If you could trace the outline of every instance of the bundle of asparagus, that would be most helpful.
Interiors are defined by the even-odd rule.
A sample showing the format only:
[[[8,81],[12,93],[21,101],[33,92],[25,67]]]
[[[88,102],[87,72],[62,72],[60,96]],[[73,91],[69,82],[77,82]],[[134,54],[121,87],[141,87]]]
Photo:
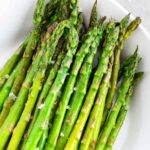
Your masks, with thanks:
[[[78,11],[78,4],[77,0],[54,0],[47,3],[43,0],[38,0],[33,19],[34,29],[32,30],[13,56],[9,59],[5,65],[0,71],[0,150],[6,149],[11,150],[21,149],[26,150],[42,149],[51,150],[74,150],[78,149],[85,150],[89,149],[104,150],[111,149],[115,141],[124,121],[130,104],[130,100],[136,83],[143,77],[143,72],[135,73],[141,59],[138,53],[138,47],[134,54],[121,61],[121,53],[123,49],[124,42],[136,29],[142,20],[138,17],[129,24],[129,19],[130,15],[126,16],[119,22],[112,18],[107,22],[105,21],[106,17],[102,17],[98,20],[97,0],[92,9],[89,27],[85,27],[84,18],[83,13]]]

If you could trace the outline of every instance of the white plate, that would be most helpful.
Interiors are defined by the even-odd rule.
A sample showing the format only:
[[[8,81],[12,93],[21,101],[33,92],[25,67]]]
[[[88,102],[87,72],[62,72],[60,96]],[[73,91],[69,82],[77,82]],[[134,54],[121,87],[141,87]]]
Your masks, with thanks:
[[[115,144],[114,149],[117,150],[148,150],[150,145],[150,121],[149,117],[150,113],[150,91],[150,75],[150,40],[150,36],[141,25],[140,27],[128,41],[126,42],[123,54],[123,56],[133,53],[137,45],[138,44],[142,58],[143,58],[142,62],[139,69],[145,71],[145,75],[142,81],[136,89],[136,93],[132,99],[131,108],[129,112],[123,127]],[[0,0],[0,59],[0,68],[2,66],[15,50],[27,34],[32,28],[32,16],[34,9],[35,5],[35,1],[27,0],[6,0],[4,1]],[[113,0],[98,0],[100,14],[115,18],[120,20],[124,16],[129,12],[126,10],[116,2]],[[88,22],[92,5],[95,1],[87,0],[80,0],[81,11],[82,10],[84,11],[85,15],[86,22]]]

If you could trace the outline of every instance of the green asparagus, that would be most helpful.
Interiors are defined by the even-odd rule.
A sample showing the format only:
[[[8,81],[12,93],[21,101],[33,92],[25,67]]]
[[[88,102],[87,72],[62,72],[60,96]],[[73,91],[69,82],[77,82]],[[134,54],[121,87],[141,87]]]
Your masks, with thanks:
[[[138,56],[137,49],[134,54],[135,59],[133,59],[133,61],[130,65],[126,67],[124,74],[123,80],[118,92],[117,100],[113,108],[106,124],[105,125],[103,130],[100,136],[100,138],[97,143],[96,150],[102,150],[104,149],[108,138],[112,129],[115,125],[116,120],[119,112],[125,100],[125,97],[130,87],[134,77],[135,73],[136,70],[138,65],[141,58]]]
[[[2,88],[5,82],[9,77],[9,75],[12,71],[16,65],[20,58],[20,56],[21,58],[23,54],[27,45],[29,38],[28,36],[27,38],[21,45],[18,49],[13,55],[6,63],[2,69],[0,71],[0,89]]]
[[[107,36],[107,43],[106,41],[103,47],[103,52],[101,58],[100,57],[98,68],[96,73],[95,74],[94,78],[92,82],[92,84],[87,95],[85,99],[86,103],[88,100],[88,103],[86,105],[93,105],[90,103],[94,103],[91,101],[94,101],[98,88],[100,84],[100,81],[104,73],[106,72],[107,68],[108,67],[106,67],[109,60],[109,56],[111,55],[111,51],[114,46],[116,41],[118,37],[118,30],[111,30],[115,28],[114,26],[114,22],[110,22],[107,28],[107,34],[111,36]],[[78,130],[78,134],[77,134],[73,132],[73,134],[76,134],[75,137],[79,136],[73,140],[77,140],[77,144],[78,143],[80,138],[81,138],[81,133],[84,127],[87,117],[85,114],[86,119],[85,117],[83,120],[84,124],[79,124],[82,126],[78,127],[82,130]],[[67,139],[68,138],[60,137],[58,140],[57,146],[58,148],[65,144],[65,143]],[[68,132],[68,123],[66,122],[65,121],[61,131],[62,133],[66,133],[64,135]],[[90,112],[87,107],[87,113]],[[75,127],[77,125],[76,123]],[[75,131],[74,128],[73,131]],[[111,44],[110,42],[111,40]],[[86,104],[82,105],[84,106],[84,105]],[[93,106],[89,106],[91,107]],[[71,137],[70,139],[72,139]],[[82,110],[81,111],[82,113]]]
[[[42,134],[45,127],[48,122],[48,120],[44,120],[50,117],[48,117],[50,114],[57,97],[60,90],[65,80],[69,69],[72,62],[73,57],[76,51],[78,43],[78,36],[76,31],[72,28],[69,30],[71,33],[68,40],[67,48],[69,49],[62,63],[62,65],[53,84],[47,97],[45,101],[45,106],[41,109],[39,114],[36,120],[32,130],[27,141],[26,146],[25,144],[25,149],[34,148],[32,149],[36,148],[38,142]]]
[[[78,21],[76,26],[76,28],[79,35],[79,36],[81,36],[83,31],[82,30],[83,30],[83,14],[82,13],[79,13],[79,15],[78,15]],[[48,129],[45,130],[39,144],[38,144],[38,148],[42,150],[44,146],[45,142],[48,136]],[[51,118],[54,116],[53,114],[56,114],[54,113],[55,111],[56,106],[54,107],[54,109],[53,109],[54,111],[52,111],[53,112],[53,114],[50,115]],[[64,44],[64,48],[65,48],[65,45],[66,43]],[[51,120],[51,119],[48,119]],[[59,98],[60,99],[60,98]],[[51,121],[50,121],[51,122]]]
[[[138,17],[130,23],[130,24],[127,28],[128,20],[128,15],[126,19],[126,17],[122,20],[120,24],[121,30],[122,30],[120,34],[121,34],[119,39],[118,44],[115,49],[115,54],[116,56],[113,69],[112,77],[111,81],[112,79],[111,87],[110,87],[106,102],[105,108],[103,116],[102,126],[104,124],[107,117],[109,111],[111,107],[114,96],[115,91],[118,79],[118,75],[120,67],[120,55],[123,48],[123,44],[125,40],[129,38],[130,35],[134,32],[141,22],[141,19]],[[125,23],[124,21],[125,18]]]
[[[57,72],[57,70],[58,70],[60,66],[62,61],[65,54],[65,50],[61,51],[57,59],[55,65],[54,63],[54,67],[50,70],[48,78],[44,85],[44,86],[40,95],[37,103],[36,108],[34,111],[33,119],[32,120],[29,127],[28,132],[27,132],[24,140],[28,140],[27,139],[31,131],[37,117],[39,113],[39,107],[44,103],[44,99],[45,100],[48,93],[48,91],[49,91],[56,76]]]
[[[60,136],[60,140],[58,142],[58,145],[60,145],[59,142],[61,141],[61,138],[64,142],[64,143],[60,144],[63,146],[65,146],[65,141],[66,142],[74,125],[76,121],[82,106],[83,101],[87,90],[88,84],[90,77],[92,69],[93,64],[93,60],[98,48],[99,44],[101,40],[103,31],[103,27],[101,25],[98,30],[98,34],[93,42],[91,46],[90,54],[87,56],[85,61],[82,67],[79,75],[78,80],[75,87],[76,87],[76,89],[70,101],[71,101],[69,105],[70,109],[67,112],[65,117],[63,127],[62,125],[62,130]],[[63,132],[64,136],[62,137],[61,135]],[[62,148],[57,146],[59,150],[59,148]],[[77,100],[78,98],[78,102]]]
[[[55,147],[59,133],[61,128],[62,122],[63,121],[67,106],[70,99],[72,92],[73,94],[74,87],[78,73],[79,70],[81,66],[85,56],[90,52],[90,46],[93,41],[94,43],[94,39],[95,35],[93,34],[97,34],[97,28],[94,28],[90,33],[88,38],[87,38],[85,42],[81,47],[77,55],[72,68],[68,81],[67,81],[65,89],[63,93],[62,98],[60,102],[59,107],[56,113],[55,120],[54,118],[54,123],[50,132],[49,138],[48,140],[47,147]],[[90,70],[90,65],[88,68],[85,64],[84,69],[81,68],[82,72],[87,75],[84,75],[83,74],[84,80],[86,77],[88,78]],[[92,52],[92,55],[90,61],[92,61],[91,59],[93,58],[96,51],[96,50]],[[86,72],[87,70],[86,74],[84,71],[85,71],[85,67],[87,69]],[[83,82],[83,78],[82,79],[82,84]],[[101,33],[100,35],[102,35]],[[79,80],[81,80],[80,78]],[[91,35],[92,34],[94,35]],[[88,60],[87,61],[88,63]],[[92,68],[92,65],[91,66]],[[81,84],[80,85],[81,87]]]
[[[37,45],[37,43],[39,40],[39,35],[40,31],[39,28],[35,28],[37,29],[33,30],[29,39],[29,41],[26,47],[26,49],[24,53],[23,58],[21,61],[20,65],[20,69],[12,87],[11,92],[12,93],[15,95],[17,95],[18,92],[23,81],[25,76],[31,60],[35,49]],[[9,94],[10,91],[9,90],[4,88],[2,92],[1,90],[1,93],[0,98],[1,96],[0,103],[0,110],[3,106],[3,104],[5,100]]]
[[[9,79],[6,83],[2,90],[3,91],[3,95],[6,93],[8,93],[6,92],[10,90],[12,85],[14,81],[14,79],[16,76],[20,68],[20,62],[13,71],[12,74]],[[4,104],[2,111],[0,113],[0,128],[3,123],[7,115],[2,115],[4,114],[3,109],[4,111],[5,107],[7,108],[6,104]],[[16,97],[13,93],[8,94],[12,97],[13,97],[13,101],[15,101]],[[0,95],[2,95],[2,92],[0,92]],[[9,107],[8,107],[9,110],[11,108]],[[3,90],[4,89],[6,90]]]
[[[111,85],[107,96],[105,108],[103,118],[103,124],[102,122],[103,125],[105,121],[104,120],[106,120],[106,118],[111,107],[114,96],[115,91],[117,86],[118,76],[118,74],[120,66],[120,56],[123,48],[124,40],[124,36],[126,32],[127,27],[129,22],[129,15],[128,15],[124,17],[121,21],[119,25],[120,29],[120,33],[119,37],[118,42],[115,48],[115,57],[113,69],[112,74],[111,81]]]
[[[30,32],[25,40],[14,54],[10,58],[0,71],[0,150],[6,149],[11,150],[21,149],[24,150],[31,150],[35,149],[42,150],[63,150],[61,149],[70,150],[94,150],[111,150],[125,119],[130,103],[130,99],[136,84],[143,76],[143,72],[135,73],[141,59],[138,53],[138,47],[133,55],[126,57],[121,63],[121,53],[123,49],[124,43],[128,38],[137,28],[141,22],[140,17],[136,17],[129,25],[129,18],[130,14],[126,16],[119,22],[111,18],[109,22],[104,22],[107,17],[102,17],[98,18],[97,0],[94,3],[91,14],[88,28],[86,28],[84,20],[84,13],[78,10],[78,0],[37,0],[36,7],[33,18],[33,28]]]
[[[51,37],[50,36],[49,42],[47,46],[47,50],[44,56],[41,60],[37,74],[34,78],[32,87],[30,93],[29,93],[25,108],[24,109],[19,121],[18,122],[17,126],[16,126],[10,141],[8,148],[8,150],[13,148],[14,149],[16,148],[17,150],[17,147],[21,139],[28,122],[29,122],[30,119],[29,120],[25,118],[30,118],[29,116],[31,116],[31,113],[36,102],[37,97],[42,87],[42,82],[44,78],[45,74],[45,72],[49,63],[50,63],[54,52],[58,42],[64,31],[65,26],[66,27],[69,27],[70,22],[66,21],[63,21],[63,22],[59,24],[57,28],[55,30]]]
[[[110,84],[110,80],[112,72],[112,68],[114,60],[114,54],[113,54],[108,67],[107,74],[105,75],[101,85],[100,86],[98,94],[98,97],[96,99],[93,109],[92,109],[90,117],[94,116],[95,117],[91,118],[90,119],[88,123],[92,126],[89,126],[94,129],[94,132],[92,133],[92,137],[91,137],[89,146],[90,148],[88,149],[95,149],[97,138],[98,140],[98,137],[101,125],[105,103],[106,98]],[[90,121],[91,119],[93,122],[94,123],[90,122]],[[98,128],[93,128],[96,126]],[[85,133],[86,135],[86,131],[85,129]],[[83,140],[84,142],[84,138],[83,136]]]
[[[141,21],[140,17],[136,17],[129,25],[127,28],[126,32],[124,36],[124,38],[125,40],[129,38],[132,33],[136,30],[141,22]]]
[[[122,107],[118,115],[117,120],[115,124],[115,128],[113,128],[111,132],[107,141],[107,143],[105,147],[106,150],[111,150],[114,143],[116,139],[123,124],[128,110],[129,108],[131,96],[132,96],[135,85],[135,83],[136,85],[138,81],[141,80],[144,74],[143,72],[138,72],[140,73],[136,73],[134,77],[133,81],[129,89],[125,98],[125,102]]]
[[[20,116],[20,114],[22,111],[22,110],[24,107],[29,90],[32,84],[34,75],[38,68],[38,65],[44,53],[47,39],[49,39],[49,37],[51,33],[55,28],[55,26],[58,24],[53,24],[51,28],[49,28],[47,33],[43,39],[42,42],[42,47],[40,51],[35,60],[35,61],[32,62],[32,64],[31,68],[30,68],[28,73],[18,95],[14,105],[12,107],[8,115],[0,129],[0,134],[5,136],[2,138],[4,136],[0,136],[0,149],[4,147],[8,139],[11,134],[14,127]]]
[[[97,0],[96,0],[93,6],[90,19],[89,27],[93,27],[98,24],[98,17],[97,4]]]

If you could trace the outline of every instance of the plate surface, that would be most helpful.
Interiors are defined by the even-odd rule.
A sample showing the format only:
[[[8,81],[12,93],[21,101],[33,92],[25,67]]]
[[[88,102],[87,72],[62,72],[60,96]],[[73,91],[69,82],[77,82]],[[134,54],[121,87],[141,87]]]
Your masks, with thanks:
[[[138,87],[137,87],[131,103],[131,107],[125,122],[117,140],[114,147],[114,150],[148,150],[150,145],[150,121],[149,117],[150,113],[150,45],[150,36],[143,27],[142,24],[139,29],[127,41],[124,48],[123,57],[134,52],[135,48],[139,46],[140,53],[143,59],[139,69],[146,72],[144,78]],[[6,60],[10,57],[27,34],[32,28],[32,17],[35,6],[35,1],[27,0],[6,0],[4,1],[0,0],[0,60],[0,67],[2,67]],[[129,12],[126,10],[114,0],[98,0],[99,14],[115,18],[119,20]],[[85,14],[85,18],[87,24],[94,0],[80,0],[80,8]],[[132,15],[132,20],[134,17]]]

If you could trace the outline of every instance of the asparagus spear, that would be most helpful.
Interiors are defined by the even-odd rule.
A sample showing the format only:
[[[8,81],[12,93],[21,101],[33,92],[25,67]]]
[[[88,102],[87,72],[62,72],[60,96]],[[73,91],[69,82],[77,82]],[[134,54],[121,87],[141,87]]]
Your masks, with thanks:
[[[124,36],[124,39],[128,39],[128,38],[131,34],[132,33],[135,31],[141,22],[141,20],[138,16],[137,18],[134,18],[136,19],[132,21],[128,27],[126,32]],[[124,68],[129,65],[132,61],[133,58],[134,60],[134,57],[132,55],[130,56],[122,62],[120,68],[119,72],[119,76],[118,79],[120,79],[124,71]]]
[[[66,51],[62,51],[59,55],[57,59],[56,64],[54,67],[50,72],[49,76],[45,84],[41,93],[36,107],[32,118],[33,118],[31,122],[29,127],[28,128],[26,133],[24,133],[24,139],[21,145],[22,149],[23,149],[25,145],[29,135],[32,129],[37,117],[39,113],[39,110],[44,106],[43,103],[48,93],[48,91],[49,91],[54,79],[55,79],[56,73],[59,68],[58,66],[58,69],[56,69],[59,64],[60,66],[59,61],[61,62],[61,59],[63,59],[63,53]],[[47,140],[49,128],[51,126],[52,122],[52,120],[56,111],[57,106],[58,108],[58,104],[60,97],[59,95],[52,109],[52,111],[50,115],[49,122],[49,123],[45,130],[44,131],[44,132],[39,142],[38,146],[39,150],[42,150],[44,146],[46,140]]]
[[[7,76],[8,76],[11,71],[14,67],[22,55],[26,46],[27,46],[28,41],[32,40],[31,39],[31,37],[30,34],[21,46],[20,46],[18,50],[10,59],[5,65],[3,69],[0,72],[0,89],[1,87],[4,83],[6,78],[4,77]],[[33,21],[34,25],[37,27],[39,27],[41,24],[40,17],[41,19],[44,11],[45,6],[44,4],[44,0],[38,0],[34,16]],[[38,30],[37,31],[38,33]]]
[[[139,80],[141,80],[144,74],[143,72],[138,72],[140,73],[136,73],[134,77],[133,81],[127,93],[125,100],[125,102],[121,108],[121,109],[118,115],[117,120],[115,124],[115,126],[112,130],[107,141],[107,143],[105,147],[106,150],[111,150],[114,143],[116,139],[123,124],[127,113],[129,108],[131,96],[132,96],[134,89],[135,86]]]
[[[133,59],[135,59],[134,55],[132,55],[128,57],[123,60],[120,67],[119,74],[119,78],[120,80],[123,75],[127,66],[129,66],[133,61]]]
[[[76,56],[76,58],[73,65],[71,73],[65,87],[64,94],[62,97],[62,100],[60,101],[65,101],[63,100],[67,101],[69,100],[71,95],[73,91],[74,83],[75,85],[76,77],[77,75],[79,70],[84,58],[88,52],[89,51],[89,47],[91,43],[92,39],[93,41],[93,36],[90,35],[96,34],[95,33],[97,30],[97,28],[95,29],[89,33],[87,34],[89,35],[88,38],[82,46]],[[57,139],[59,132],[60,128],[59,130],[60,127],[58,126],[59,128],[57,129],[55,138]],[[51,148],[55,147],[55,143],[54,143]],[[70,88],[69,92],[68,93],[68,88]],[[59,107],[61,107],[61,104],[59,104]],[[59,122],[63,119],[61,117],[61,120]],[[65,109],[66,111],[66,108]],[[55,121],[54,122],[55,124]]]
[[[0,92],[0,104],[1,108],[0,106],[0,112],[1,112],[3,105],[3,100],[2,102],[4,95],[5,97],[6,93],[8,93],[11,88],[12,84],[13,84],[14,80],[15,79],[18,72],[20,68],[20,62],[13,71],[7,82],[6,82],[4,86]],[[1,125],[1,120],[0,122],[0,127]]]
[[[45,7],[45,0],[38,0],[36,6],[35,13],[34,11],[33,24],[36,26],[40,26],[42,23],[44,15]]]
[[[110,63],[108,67],[107,74],[105,75],[103,81],[102,79],[102,84],[100,86],[98,94],[98,97],[97,97],[91,113],[90,115],[90,119],[89,119],[88,123],[92,129],[92,130],[89,131],[92,132],[92,136],[90,140],[89,147],[89,149],[94,149],[96,145],[96,143],[99,133],[101,125],[102,117],[104,109],[106,97],[107,95],[110,83],[110,80],[112,72],[112,68],[114,60],[114,53],[110,61]],[[88,130],[89,129],[85,130],[84,136],[83,137],[83,141],[80,142],[84,142],[87,135],[86,134],[86,133]],[[92,122],[89,121],[94,121]],[[87,146],[88,148],[88,143]],[[93,129],[93,133],[92,131]],[[96,127],[98,128],[95,128]]]
[[[49,19],[51,18],[55,11],[55,9],[58,9],[56,8],[60,5],[58,5],[60,0],[55,0],[51,1],[51,0],[46,4],[45,8],[44,15],[43,23],[45,23],[43,24],[48,23]]]
[[[23,56],[23,59],[21,61],[21,65],[20,69],[21,68],[16,79],[15,80],[14,84],[12,88],[12,91],[11,91],[15,96],[17,92],[18,93],[19,88],[21,85],[24,79],[26,72],[26,71],[28,67],[34,51],[39,40],[39,34],[41,29],[40,28],[41,22],[39,18],[42,18],[43,12],[45,6],[44,5],[44,0],[38,0],[38,1],[35,12],[33,19],[33,22],[35,26],[34,30],[31,33],[31,35],[28,40],[28,44],[27,44],[25,52]],[[3,105],[5,98],[8,96],[9,92],[8,90],[7,94],[6,92],[3,98],[1,95],[1,104]],[[1,105],[0,107],[2,107]]]
[[[127,28],[126,32],[124,36],[124,38],[125,40],[129,38],[131,35],[138,27],[141,22],[141,18],[140,17],[136,17],[129,25]]]
[[[47,45],[47,50],[44,57],[42,59],[40,63],[39,69],[37,73],[34,78],[32,87],[27,100],[26,105],[18,123],[14,131],[8,147],[8,149],[13,149],[17,148],[28,122],[29,122],[30,119],[29,120],[25,118],[31,118],[29,117],[31,114],[32,110],[34,106],[38,95],[42,87],[42,82],[44,78],[45,74],[45,72],[49,63],[50,63],[54,52],[57,45],[58,41],[62,35],[65,27],[69,27],[70,22],[66,21],[64,21],[57,26],[59,27],[57,27],[49,40],[49,42]]]
[[[63,59],[65,54],[65,50],[62,50],[59,55],[57,59],[55,64],[54,64],[52,69],[50,70],[49,75],[46,82],[45,83],[41,93],[38,100],[35,111],[34,112],[33,118],[31,122],[29,127],[28,132],[27,132],[24,140],[28,140],[27,139],[30,133],[35,122],[40,110],[39,111],[39,107],[43,104],[46,97],[52,85],[57,73],[57,71],[59,68]]]
[[[137,17],[134,21],[133,20],[127,28],[128,20],[128,16],[127,16],[121,21],[120,26],[120,27],[122,31],[120,33],[120,37],[117,45],[115,49],[115,55],[116,55],[114,64],[111,82],[111,87],[110,87],[106,102],[105,109],[104,111],[102,125],[103,125],[107,117],[108,113],[111,108],[112,103],[114,96],[115,91],[118,79],[118,74],[120,67],[120,55],[123,48],[123,44],[126,39],[134,32],[139,25],[141,21],[139,17]]]
[[[114,93],[116,89],[118,78],[118,74],[120,66],[120,55],[123,48],[123,44],[124,40],[123,38],[126,31],[129,20],[129,15],[128,15],[124,17],[120,23],[120,32],[118,42],[115,49],[115,60],[114,62],[112,75],[111,82],[111,88],[109,89],[108,96],[108,100],[106,100],[106,106],[108,102],[109,104],[110,98],[111,100],[111,104],[113,99]],[[90,146],[91,144],[91,148],[92,150],[95,146],[98,136],[102,123],[101,124],[101,120],[102,122],[101,117],[96,124],[95,128],[93,132],[93,141],[92,139]]]
[[[7,116],[11,108],[11,107],[14,103],[15,102],[15,98],[16,98],[18,93],[20,89],[21,80],[23,80],[23,79],[22,75],[20,79],[19,77],[20,81],[19,79],[20,83],[19,81],[18,83],[16,79],[14,83],[13,81],[13,87],[11,82],[7,87],[6,85],[5,90],[2,90],[9,96],[5,99],[5,103],[4,103],[2,111],[0,115],[0,126],[2,125],[5,120],[5,119]],[[37,53],[33,56],[32,60],[33,58],[33,62],[34,60],[37,56],[40,50],[40,44],[41,44],[40,42],[37,48]],[[21,69],[22,68],[20,68],[18,72],[14,72],[16,73],[16,76],[18,76],[18,74]],[[28,71],[30,68],[29,66],[29,68]],[[4,91],[6,90],[7,92]],[[9,95],[7,94],[10,93]],[[21,64],[21,60],[20,63]],[[23,66],[19,66],[21,67]]]
[[[92,34],[97,34],[97,28],[94,28],[92,32],[91,31],[89,35],[85,42],[81,47],[77,55],[72,68],[69,78],[66,84],[65,89],[63,93],[62,98],[60,102],[58,110],[57,110],[53,125],[51,130],[50,131],[49,138],[46,147],[47,148],[49,147],[54,148],[56,144],[57,140],[61,127],[62,123],[66,110],[67,106],[74,88],[75,83],[78,73],[78,72],[83,61],[85,56],[86,56],[90,49],[91,42],[93,42],[95,37],[96,36]],[[83,69],[81,69],[83,74],[87,74],[82,76],[85,78],[84,79],[89,76],[90,72],[89,70],[91,69],[92,65],[92,63],[90,68],[90,66],[84,65]],[[92,60],[92,58],[91,57],[94,57],[96,50],[92,52],[92,55],[90,58],[88,62],[88,59],[86,65],[90,60],[91,62]],[[88,70],[86,70],[88,73],[85,72],[85,68]],[[82,78],[82,82],[83,84],[83,80]],[[81,84],[80,85],[81,87]]]
[[[11,110],[5,121],[1,127],[0,130],[0,135],[4,135],[2,136],[0,136],[0,148],[3,148],[7,141],[19,117],[20,117],[20,113],[21,113],[25,103],[29,90],[32,84],[32,81],[36,71],[37,71],[38,67],[38,65],[42,57],[46,47],[45,47],[47,39],[49,39],[50,34],[55,28],[56,24],[53,25],[53,26],[49,28],[47,34],[46,33],[45,37],[42,42],[42,47],[35,60],[35,61],[32,62],[32,65],[28,72],[24,82],[21,88],[17,98],[15,102],[15,103],[11,109]],[[7,127],[9,126],[10,128]],[[5,138],[2,138],[3,137]]]
[[[73,144],[71,145],[73,146],[77,144],[78,144],[79,141],[81,137],[82,132],[84,127],[89,113],[96,95],[96,94],[102,78],[107,69],[107,67],[106,67],[109,61],[109,57],[112,55],[111,52],[112,49],[115,45],[116,41],[118,37],[118,29],[115,29],[115,26],[113,21],[109,23],[109,24],[107,27],[107,40],[106,40],[104,45],[103,46],[102,54],[100,58],[98,67],[91,85],[89,89],[88,93],[85,99],[85,102],[81,111],[82,113],[85,106],[87,111],[83,111],[87,113],[85,114],[84,112],[84,117],[81,115],[79,115],[79,119],[77,121],[69,139],[70,142],[68,142]],[[69,136],[70,132],[68,129],[70,122],[67,121],[68,122],[65,121],[62,128],[61,133],[64,133],[64,137],[59,137],[57,144],[57,149],[64,147],[67,140],[67,137]],[[73,118],[68,118],[68,120],[71,120]],[[81,121],[82,120],[83,122],[81,123],[77,123]],[[78,126],[79,128],[79,130],[75,127]],[[89,107],[86,107],[87,105],[89,105]],[[67,136],[65,139],[66,134]],[[66,118],[64,119],[66,120]]]
[[[74,9],[72,13],[71,12],[71,16],[70,20],[71,24],[75,25],[75,24],[77,21],[77,6],[76,4],[74,8],[73,6]],[[75,4],[74,2],[73,5]]]
[[[133,61],[130,65],[126,67],[124,74],[123,80],[118,92],[117,100],[113,108],[106,124],[105,125],[103,130],[100,136],[100,138],[97,143],[96,150],[102,150],[104,149],[108,138],[112,129],[115,125],[116,120],[120,110],[125,100],[125,97],[132,83],[135,73],[136,70],[140,60],[140,58],[137,53],[137,49],[134,54],[135,59],[133,59]]]
[[[117,81],[118,77],[118,73],[120,66],[120,55],[123,48],[124,36],[125,33],[128,25],[129,19],[129,15],[128,15],[124,17],[120,23],[119,28],[120,26],[120,33],[117,46],[116,45],[115,52],[115,57],[116,55],[115,59],[113,71],[112,78],[111,88],[108,95],[108,99],[107,102],[107,104],[109,100],[110,102],[109,98],[110,100],[111,98],[111,102],[114,96],[114,92],[116,89]],[[113,89],[113,93],[112,91]]]
[[[60,1],[60,7],[59,8],[60,13],[62,13],[62,14],[60,14],[60,17],[63,17],[61,18],[62,20],[71,17],[69,16],[69,8],[68,8],[69,7],[69,0],[62,0]],[[70,14],[72,12],[72,10],[70,10]],[[62,12],[63,12],[63,13]]]
[[[53,83],[54,77],[55,79],[57,69],[59,66],[60,65],[59,62],[61,63],[61,60],[63,56],[60,55],[63,55],[64,51],[60,51],[64,42],[64,40],[62,37],[59,41],[59,45],[57,45],[55,52],[53,56],[51,64],[49,65],[47,70],[45,74],[45,78],[41,93],[40,94],[38,98],[37,103],[33,111],[32,118],[31,122],[28,125],[26,132],[24,133],[24,137],[22,141],[21,146],[23,147],[26,142],[27,139],[32,128],[37,116],[39,112],[39,109],[42,105],[42,101],[44,101],[46,97],[52,83]]]
[[[39,38],[39,28],[36,28],[36,29],[32,31],[28,44],[27,44],[25,52],[23,56],[23,59],[21,59],[20,68],[20,69],[16,78],[14,82],[13,86],[11,90],[11,94],[12,92],[15,96],[17,94],[23,81],[27,70],[30,64],[30,61],[32,57],[38,41],[39,40],[38,36]],[[0,94],[1,100],[0,99],[1,104],[0,107],[1,109],[5,100],[9,94],[10,89],[5,90],[5,87],[2,92],[1,90],[1,96]]]
[[[9,91],[10,90],[12,85],[14,81],[14,79],[16,76],[20,68],[20,62],[13,71],[9,79],[4,86],[2,90],[3,92],[4,93],[0,92],[0,95],[7,93],[7,91]],[[4,121],[4,120],[6,117],[7,116],[3,117],[3,110],[5,107],[5,103],[2,110],[2,112],[0,114],[0,127]],[[13,97],[13,101],[15,101],[16,97],[16,96],[12,94],[14,93],[9,93],[11,94],[9,95]],[[1,97],[0,99],[1,101]],[[4,89],[6,90],[3,90]]]
[[[69,123],[70,123],[68,127],[68,133],[65,133],[62,131],[61,130],[60,135],[58,141],[58,142],[56,145],[56,149],[63,149],[67,140],[65,141],[66,138],[67,139],[69,135],[70,134],[68,134],[71,130],[76,120],[82,104],[84,96],[85,96],[87,88],[90,75],[92,70],[93,60],[98,48],[99,43],[102,37],[103,29],[102,25],[101,27],[98,28],[98,34],[91,45],[90,49],[90,53],[86,56],[85,60],[81,68],[80,72],[78,76],[78,80],[76,82],[75,89],[76,89],[72,96],[70,100],[71,102],[70,106],[69,104],[69,109],[67,112],[65,119],[63,120],[64,117],[68,103],[62,102],[61,104],[64,106],[59,107],[59,115],[55,116],[58,117],[54,120],[54,128],[56,132],[56,128],[55,126],[58,126],[58,122],[61,118],[62,115],[62,120],[60,125],[59,125],[61,128],[62,121],[64,122],[63,125],[70,116],[72,117],[72,121],[71,118]],[[59,140],[62,138],[63,138],[64,140],[64,143],[60,145],[59,142]],[[63,115],[62,110],[64,110],[64,114]],[[62,137],[62,134],[65,135]],[[78,99],[78,101],[75,100]]]
[[[76,27],[78,34],[79,32],[79,37],[81,37],[83,33],[83,26],[84,22],[83,13],[81,11],[78,15],[78,19]]]
[[[98,17],[97,4],[97,0],[95,0],[95,2],[92,9],[90,20],[89,27],[93,27],[98,24]]]
[[[56,10],[55,10],[53,15],[50,19],[50,24],[51,24],[57,21],[59,22],[65,19],[68,19],[69,17],[69,10],[68,6],[69,0],[58,0]]]
[[[47,126],[42,136],[38,145],[38,148],[42,150],[48,137],[48,133],[49,129]],[[79,35],[82,35],[83,25],[83,14],[81,13],[79,13],[78,17],[78,21],[76,27],[77,31]],[[57,106],[57,104],[60,99],[59,96],[57,102],[52,110],[52,112],[50,116],[48,117],[50,117],[49,120],[49,121],[51,125],[51,120],[52,120],[55,114]],[[66,44],[65,42],[63,49],[66,48]],[[59,44],[60,46],[60,43]],[[57,72],[57,69],[56,70]],[[34,121],[34,118],[33,119]]]
[[[46,126],[43,134],[41,138],[37,147],[40,149],[38,150],[43,150],[44,147],[46,143],[46,141],[49,135],[49,131],[51,128],[53,124],[53,120],[57,109],[58,108],[61,95],[61,93],[58,97],[53,107],[50,115],[48,121],[49,119],[49,125],[48,123],[47,128]],[[60,93],[63,91],[63,87],[66,85],[63,85],[62,90],[61,89]]]
[[[68,42],[69,42],[67,45],[67,49],[69,49],[62,63],[61,67],[53,84],[47,97],[45,101],[45,105],[44,105],[43,109],[41,109],[36,121],[30,134],[26,144],[25,145],[25,149],[33,148],[34,149],[37,145],[40,138],[42,134],[44,129],[45,129],[46,123],[48,123],[48,120],[44,120],[50,117],[48,117],[50,114],[57,97],[60,90],[65,80],[69,69],[72,62],[73,57],[76,51],[78,43],[78,37],[77,32],[73,29],[75,28],[70,28],[70,32]]]
[[[12,71],[18,62],[19,60],[22,56],[24,52],[28,42],[29,38],[28,36],[27,38],[21,45],[15,53],[11,57],[6,63],[2,69],[0,71],[0,89],[2,88],[5,82],[9,77],[9,75]]]
[[[109,66],[108,67],[107,73],[108,74],[104,75],[102,82],[101,80],[101,85],[100,85],[98,94],[94,104],[93,108],[89,117],[89,120],[86,127],[83,137],[81,142],[80,149],[88,149],[90,145],[91,147],[91,149],[93,149],[95,148],[95,144],[98,136],[99,131],[98,130],[100,128],[101,124],[101,123],[105,101],[107,94],[109,88],[111,75],[112,71],[113,62],[114,60],[114,56],[112,55]],[[98,123],[99,128],[98,128],[96,132],[95,131],[95,125],[96,127]],[[87,138],[88,136],[88,140]],[[93,144],[91,145],[89,144]]]
[[[83,28],[82,30],[83,27],[83,14],[81,13],[79,13],[78,17],[78,21],[76,27],[78,34],[81,35],[82,33]],[[48,127],[47,127],[42,136],[38,145],[38,148],[42,150],[45,144],[46,139],[47,141],[48,135]],[[53,109],[52,114],[50,116],[50,120],[49,118],[50,122],[49,120],[50,123],[55,113],[54,112],[56,111],[57,105],[55,105]],[[63,48],[67,47],[66,46],[66,43],[65,43]],[[56,70],[57,72],[57,69]]]

